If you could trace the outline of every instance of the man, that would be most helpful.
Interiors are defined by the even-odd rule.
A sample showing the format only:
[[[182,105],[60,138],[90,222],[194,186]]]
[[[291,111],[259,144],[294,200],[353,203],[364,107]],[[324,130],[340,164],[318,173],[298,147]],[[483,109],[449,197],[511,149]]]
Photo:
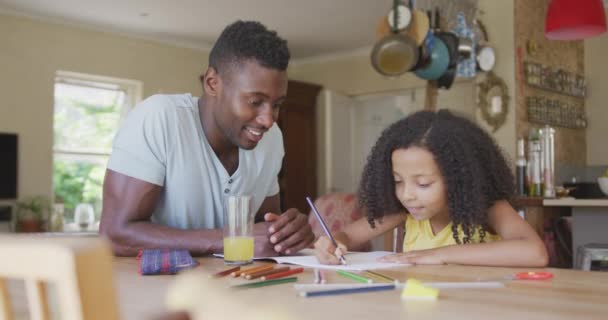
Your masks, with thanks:
[[[252,195],[252,206],[257,213],[254,229],[256,255],[292,254],[310,245],[315,239],[305,215],[295,209],[290,209],[280,215],[280,203],[277,176],[280,170],[284,153],[282,135],[276,123],[280,105],[286,99],[287,85],[286,70],[290,55],[285,41],[259,23],[238,21],[223,31],[210,53],[208,69],[201,78],[204,95],[198,99],[187,94],[175,95],[155,95],[145,100],[132,110],[115,139],[105,178],[101,229],[101,233],[108,236],[117,255],[135,255],[141,248],[183,248],[195,254],[223,252],[222,238],[223,214],[226,196],[244,194]]]

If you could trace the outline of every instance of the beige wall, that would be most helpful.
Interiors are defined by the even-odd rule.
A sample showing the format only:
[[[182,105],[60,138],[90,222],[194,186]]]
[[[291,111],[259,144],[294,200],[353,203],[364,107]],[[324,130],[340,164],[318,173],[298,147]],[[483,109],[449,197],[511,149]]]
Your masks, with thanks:
[[[601,36],[585,40],[585,70],[588,86],[588,95],[586,101],[586,109],[588,122],[588,126],[586,134],[587,140],[587,165],[608,165],[608,145],[606,141],[608,137],[608,83],[606,79],[608,75],[608,63],[605,61],[608,56],[608,33]]]
[[[509,91],[510,101],[508,106],[509,110],[507,116],[505,124],[494,133],[493,136],[499,144],[510,157],[511,159],[515,159],[516,149],[516,138],[515,93],[516,86],[515,77],[515,69],[516,56],[514,28],[514,4],[513,0],[504,1],[488,0],[479,0],[479,9],[484,12],[481,19],[486,27],[490,43],[495,48],[496,56],[496,64],[494,69],[494,73],[505,81]],[[478,122],[491,132],[481,119],[481,114],[478,110],[477,115]]]
[[[189,92],[200,95],[198,76],[206,65],[207,52],[186,49],[89,30],[42,22],[25,18],[0,15],[0,95],[2,99],[0,105],[0,132],[18,132],[20,141],[19,164],[19,196],[39,194],[52,196],[52,125],[54,76],[57,70],[62,70],[139,80],[143,82],[144,97],[160,92]]]

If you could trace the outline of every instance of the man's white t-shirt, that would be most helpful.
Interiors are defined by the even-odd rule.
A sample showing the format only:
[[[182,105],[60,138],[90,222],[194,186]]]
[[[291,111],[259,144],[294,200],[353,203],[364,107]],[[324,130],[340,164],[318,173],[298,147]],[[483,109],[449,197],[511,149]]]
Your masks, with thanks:
[[[198,99],[188,94],[177,95],[154,95],[141,102],[130,112],[114,140],[112,152],[107,168],[119,173],[163,187],[162,193],[152,217],[153,222],[181,229],[209,229],[223,227],[223,214],[227,196],[234,195],[250,195],[252,199],[251,207],[256,213],[265,198],[279,193],[277,176],[281,168],[284,151],[282,134],[276,123],[267,131],[254,149],[250,150],[239,149],[239,168],[230,176],[209,144],[203,130],[199,116]]]

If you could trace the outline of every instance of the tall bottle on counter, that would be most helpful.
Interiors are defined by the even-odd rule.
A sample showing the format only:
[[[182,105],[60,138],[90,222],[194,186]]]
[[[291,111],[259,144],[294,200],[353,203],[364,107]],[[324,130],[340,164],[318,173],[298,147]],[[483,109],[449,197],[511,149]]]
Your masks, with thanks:
[[[525,196],[528,194],[527,185],[527,176],[526,171],[527,163],[525,155],[525,141],[523,138],[519,138],[517,142],[517,148],[516,171],[516,180],[517,194],[520,196]]]
[[[555,129],[547,125],[540,130],[541,154],[541,161],[543,188],[543,196],[549,198],[553,198],[556,196],[555,191],[555,153],[554,149],[555,133]]]
[[[539,197],[543,195],[542,191],[541,168],[541,144],[540,139],[539,132],[537,128],[531,128],[529,133],[528,142],[528,157],[529,155],[527,171],[528,179],[528,192],[529,196],[534,197]]]

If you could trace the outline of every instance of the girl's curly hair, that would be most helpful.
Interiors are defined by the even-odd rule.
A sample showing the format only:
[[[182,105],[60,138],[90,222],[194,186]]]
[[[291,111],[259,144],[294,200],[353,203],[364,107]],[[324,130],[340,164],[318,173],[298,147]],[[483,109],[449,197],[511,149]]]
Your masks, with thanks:
[[[512,201],[515,191],[514,178],[507,160],[491,136],[474,123],[463,117],[455,115],[446,109],[437,112],[420,111],[396,122],[383,131],[368,157],[359,188],[359,205],[365,209],[370,226],[375,227],[375,220],[380,220],[385,215],[401,212],[405,209],[396,196],[391,157],[394,150],[405,149],[414,146],[426,149],[433,155],[447,188],[447,205],[452,223],[452,232],[456,243],[470,243],[477,229],[482,242],[488,229],[488,209],[498,200]],[[465,237],[459,240],[458,227],[462,228]]]

